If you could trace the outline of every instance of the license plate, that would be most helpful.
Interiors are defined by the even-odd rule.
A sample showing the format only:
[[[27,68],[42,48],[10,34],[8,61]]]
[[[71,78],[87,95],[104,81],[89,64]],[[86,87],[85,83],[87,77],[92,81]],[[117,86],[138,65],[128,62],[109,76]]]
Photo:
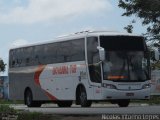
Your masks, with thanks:
[[[126,96],[134,96],[134,93],[126,93]]]

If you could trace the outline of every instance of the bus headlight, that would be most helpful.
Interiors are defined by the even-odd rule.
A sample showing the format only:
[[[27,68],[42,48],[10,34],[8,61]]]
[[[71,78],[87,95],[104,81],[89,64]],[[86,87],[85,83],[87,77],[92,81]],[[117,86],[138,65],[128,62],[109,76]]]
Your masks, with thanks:
[[[144,84],[142,87],[142,89],[146,89],[151,87],[151,84]]]
[[[103,87],[110,89],[116,89],[116,86],[115,85],[103,83]]]

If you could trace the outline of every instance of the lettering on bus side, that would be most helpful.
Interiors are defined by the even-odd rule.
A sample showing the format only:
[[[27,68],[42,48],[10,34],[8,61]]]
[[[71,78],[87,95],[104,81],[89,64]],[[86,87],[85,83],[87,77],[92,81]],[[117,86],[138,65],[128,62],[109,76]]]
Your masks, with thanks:
[[[69,66],[63,66],[53,67],[52,72],[53,75],[59,75],[72,74],[77,73],[77,65],[71,65]]]
[[[70,73],[73,74],[77,72],[77,66],[75,65],[70,65]]]

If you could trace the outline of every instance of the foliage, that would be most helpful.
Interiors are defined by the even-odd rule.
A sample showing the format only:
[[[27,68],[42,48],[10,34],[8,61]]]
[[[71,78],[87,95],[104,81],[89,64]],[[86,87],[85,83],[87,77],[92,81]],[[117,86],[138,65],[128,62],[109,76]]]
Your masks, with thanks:
[[[9,107],[9,105],[0,105],[0,113],[5,113],[16,114],[18,112],[13,108]]]
[[[129,33],[132,33],[133,31],[133,25],[127,25],[129,26],[123,28]]]
[[[0,59],[0,72],[4,72],[5,70],[5,68],[6,64],[2,61],[4,60]]]
[[[11,120],[45,120],[43,119],[50,120],[54,120],[59,119],[59,117],[51,115],[44,115],[41,113],[36,112],[20,111],[16,110],[8,105],[0,105],[0,119]]]
[[[2,105],[9,104],[7,105],[12,104],[23,104],[24,102],[25,101],[17,100],[12,101],[14,100],[12,100],[0,99],[0,104]]]
[[[149,99],[149,104],[152,105],[156,104],[160,104],[160,96],[151,96],[150,101]]]
[[[18,114],[18,120],[41,120],[42,119],[41,114],[42,113],[32,112],[30,113],[22,113]],[[42,118],[45,119],[45,117]],[[48,119],[47,118],[47,120],[48,120]]]
[[[147,38],[154,39],[160,39],[160,0],[119,0],[119,7],[125,9],[125,12],[121,15],[124,16],[128,16],[135,15],[135,16],[140,18],[141,20],[142,18],[142,23],[143,25],[147,25],[147,32],[148,33],[144,34]]]
[[[131,103],[146,104],[153,105],[157,104],[158,106],[160,103],[160,96],[151,96],[149,100],[131,100]]]

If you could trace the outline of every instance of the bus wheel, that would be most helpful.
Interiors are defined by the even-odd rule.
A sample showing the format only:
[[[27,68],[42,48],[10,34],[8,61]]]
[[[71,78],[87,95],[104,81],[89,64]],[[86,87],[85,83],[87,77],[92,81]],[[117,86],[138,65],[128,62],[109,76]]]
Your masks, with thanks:
[[[41,103],[37,101],[38,102],[33,101],[33,96],[31,90],[28,89],[25,93],[25,104],[29,107],[40,107],[41,105]]]
[[[118,102],[118,106],[121,107],[128,107],[128,106],[130,102],[130,100],[119,100]]]
[[[72,101],[58,101],[57,103],[58,107],[71,107],[72,103]]]
[[[90,107],[92,103],[92,101],[88,101],[87,98],[87,94],[85,88],[81,86],[79,92],[79,100],[81,107]]]

